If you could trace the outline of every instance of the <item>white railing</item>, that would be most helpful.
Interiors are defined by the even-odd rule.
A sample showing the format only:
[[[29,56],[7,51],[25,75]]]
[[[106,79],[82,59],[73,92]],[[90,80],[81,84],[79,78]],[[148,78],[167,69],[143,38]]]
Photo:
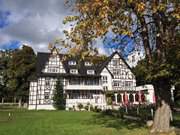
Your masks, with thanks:
[[[64,87],[64,89],[69,90],[103,90],[103,87],[100,85],[68,85]]]
[[[89,104],[93,106],[104,106],[107,104],[104,102],[97,102],[96,104],[95,99],[66,99],[66,106],[69,107],[73,107],[73,106],[77,107],[78,105],[79,104],[83,104],[81,105],[85,106]]]
[[[112,89],[116,91],[122,91],[120,90],[127,91],[135,91],[136,89],[136,87],[114,87],[113,85]]]
[[[66,99],[66,103],[69,104],[80,104],[78,103],[85,104],[90,103],[91,104],[95,103],[95,99]]]

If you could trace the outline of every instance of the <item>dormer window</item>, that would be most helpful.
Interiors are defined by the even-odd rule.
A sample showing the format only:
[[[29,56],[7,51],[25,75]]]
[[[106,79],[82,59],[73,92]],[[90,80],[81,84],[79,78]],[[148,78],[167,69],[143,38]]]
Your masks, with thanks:
[[[76,65],[76,61],[69,61],[68,64],[71,65]]]
[[[78,70],[76,69],[70,69],[70,73],[73,74],[78,74]]]
[[[85,66],[92,66],[92,63],[88,61],[85,61]]]
[[[94,74],[94,70],[87,70],[87,74]]]

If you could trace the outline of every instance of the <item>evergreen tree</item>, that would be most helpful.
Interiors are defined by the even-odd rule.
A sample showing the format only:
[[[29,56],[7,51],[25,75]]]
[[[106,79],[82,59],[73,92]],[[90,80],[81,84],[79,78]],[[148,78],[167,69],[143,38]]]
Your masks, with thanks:
[[[60,78],[57,79],[55,90],[54,93],[53,102],[54,100],[53,104],[56,109],[60,110],[64,110],[65,108],[65,106],[66,102],[64,101],[66,101],[64,93],[63,85]]]

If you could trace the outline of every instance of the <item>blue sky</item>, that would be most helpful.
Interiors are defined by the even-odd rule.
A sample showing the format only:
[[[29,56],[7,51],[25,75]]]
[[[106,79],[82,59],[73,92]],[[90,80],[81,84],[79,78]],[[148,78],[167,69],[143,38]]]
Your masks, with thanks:
[[[1,44],[1,48],[0,49],[6,50],[9,49],[16,49],[20,47],[21,46],[21,42],[20,41],[12,40],[14,41],[10,41],[4,44]]]
[[[0,27],[1,29],[7,26],[8,26],[9,22],[8,20],[8,16],[10,16],[10,12],[8,11],[1,11],[0,9]]]
[[[104,43],[104,47],[106,51],[107,49],[107,52],[111,53],[111,51],[116,50],[120,51],[123,56],[126,57],[129,53],[133,51],[135,46],[134,47],[135,43],[134,40],[130,37],[126,35],[115,35],[111,33],[107,34],[107,35],[103,43]]]
[[[11,12],[9,11],[4,11],[0,10],[0,29],[2,29],[6,27],[8,27],[9,23],[10,25],[9,18],[10,14],[11,16]],[[0,44],[0,49],[6,50],[7,49],[15,49],[20,47],[20,41],[13,40],[9,40],[11,41],[8,41],[2,44]]]

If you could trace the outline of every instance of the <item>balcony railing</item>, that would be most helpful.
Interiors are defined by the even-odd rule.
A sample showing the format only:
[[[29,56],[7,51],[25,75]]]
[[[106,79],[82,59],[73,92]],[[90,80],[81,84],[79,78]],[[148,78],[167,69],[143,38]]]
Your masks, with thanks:
[[[103,87],[100,85],[67,85],[63,88],[66,90],[103,90]]]

